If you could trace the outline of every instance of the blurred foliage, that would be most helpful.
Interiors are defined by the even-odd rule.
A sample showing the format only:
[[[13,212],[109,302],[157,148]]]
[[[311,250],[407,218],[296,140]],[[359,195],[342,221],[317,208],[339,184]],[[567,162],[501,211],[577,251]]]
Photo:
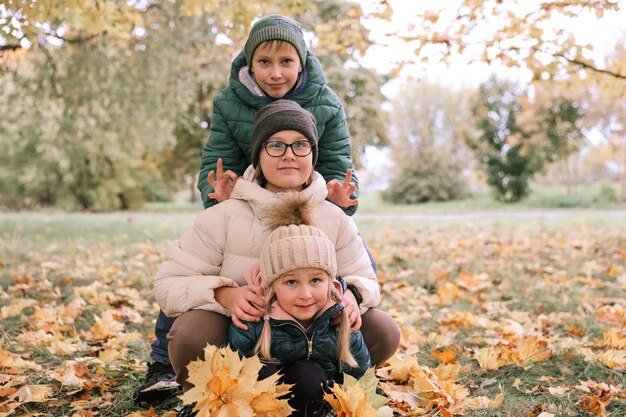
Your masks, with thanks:
[[[195,91],[199,83],[214,83],[223,78],[225,69],[219,65],[229,58],[214,47],[215,36],[200,18],[182,16],[176,6],[164,3],[163,7],[149,9],[143,17],[146,25],[141,35],[124,40],[108,38],[82,43],[65,43],[59,47],[43,46],[31,49],[29,56],[15,71],[2,73],[3,85],[10,85],[11,96],[3,109],[4,118],[0,122],[2,147],[8,151],[0,155],[4,169],[0,178],[3,205],[13,208],[20,208],[53,205],[68,209],[106,210],[135,208],[146,200],[168,199],[167,178],[172,176],[162,166],[168,150],[186,138],[173,136],[177,121],[196,97]],[[190,166],[188,159],[178,161],[182,168]],[[222,68],[213,74],[208,68]]]
[[[472,156],[462,139],[463,128],[467,123],[469,112],[467,105],[471,92],[465,89],[456,89],[427,81],[410,81],[401,87],[399,92],[391,102],[392,108],[389,114],[391,129],[391,135],[394,139],[391,145],[391,155],[395,166],[389,187],[383,194],[384,199],[397,203],[415,203],[431,201],[444,201],[460,198],[467,194],[468,187],[464,170],[471,168]]]
[[[84,210],[133,209],[148,201],[168,200],[172,192],[186,184],[193,190],[202,148],[208,137],[213,97],[227,84],[232,59],[243,44],[253,20],[262,15],[278,12],[303,17],[303,28],[312,41],[315,52],[324,57],[325,70],[332,75],[333,85],[345,103],[356,149],[385,141],[385,131],[378,112],[383,102],[380,87],[384,80],[372,71],[362,69],[355,61],[370,45],[368,33],[360,23],[361,6],[340,0],[325,1],[259,2],[252,8],[248,2],[201,1],[121,2],[4,2],[0,4],[0,78],[4,90],[0,98],[0,166],[0,205],[14,209],[48,206]],[[349,42],[330,42],[333,29],[341,32]],[[323,35],[317,38],[314,30],[323,29]],[[350,69],[343,70],[347,61],[351,61]]]
[[[472,109],[473,128],[466,131],[466,141],[484,167],[490,185],[499,201],[515,202],[525,197],[529,192],[529,181],[550,162],[557,160],[563,160],[579,147],[583,138],[580,124],[583,114],[577,103],[567,98],[554,95],[546,97],[538,93],[532,98],[513,83],[501,81],[493,77],[480,87],[478,96]]]
[[[414,157],[405,160],[399,167],[399,175],[392,180],[389,186],[382,194],[382,199],[397,204],[413,204],[434,201],[448,201],[462,198],[468,194],[468,188],[461,167],[452,163],[445,155],[439,154],[428,155],[427,153],[417,153]]]
[[[605,75],[622,81],[626,80],[626,67],[615,63],[598,61],[591,58],[597,54],[594,45],[580,41],[574,34],[580,25],[565,26],[563,22],[577,20],[586,16],[600,20],[623,6],[619,0],[546,0],[538,1],[462,0],[457,8],[451,7],[448,3],[427,7],[415,15],[415,21],[421,23],[397,29],[392,36],[398,37],[407,43],[407,48],[412,50],[400,64],[419,62],[451,62],[451,58],[462,56],[469,62],[497,63],[512,68],[524,68],[532,72],[534,80],[561,79],[583,72],[587,78],[593,75]]]

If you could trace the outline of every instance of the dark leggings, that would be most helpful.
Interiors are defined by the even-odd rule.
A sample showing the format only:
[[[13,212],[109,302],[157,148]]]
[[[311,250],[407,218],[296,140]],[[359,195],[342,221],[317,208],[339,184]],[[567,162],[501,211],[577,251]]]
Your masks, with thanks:
[[[264,365],[259,374],[259,381],[279,371],[282,376],[278,379],[278,383],[293,384],[292,388],[287,396],[289,405],[296,410],[289,416],[294,417],[312,417],[321,416],[324,412],[326,403],[323,398],[329,383],[326,372],[315,362],[307,360],[303,360],[280,368],[275,365]]]
[[[169,356],[177,379],[185,391],[193,386],[186,381],[188,375],[186,366],[192,361],[204,356],[204,349],[207,344],[222,346],[225,340],[228,327],[231,322],[229,318],[218,313],[202,310],[191,310],[178,317],[174,322],[167,336],[169,343]],[[392,356],[398,348],[400,339],[400,331],[394,320],[389,314],[377,309],[371,309],[362,315],[362,324],[361,331],[370,354],[371,360],[374,365],[381,364]]]

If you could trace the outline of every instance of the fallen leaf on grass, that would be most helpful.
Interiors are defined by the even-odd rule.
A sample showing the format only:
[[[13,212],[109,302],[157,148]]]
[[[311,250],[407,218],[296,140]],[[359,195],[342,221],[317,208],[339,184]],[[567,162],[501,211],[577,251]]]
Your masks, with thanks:
[[[98,341],[99,340],[105,340],[114,337],[123,332],[125,328],[124,324],[114,319],[112,311],[103,311],[102,318],[96,315],[94,317],[95,322],[91,328],[92,336],[90,340]]]
[[[33,362],[22,359],[21,356],[5,350],[0,346],[0,363],[5,371],[8,370],[30,370],[37,371],[41,370],[41,366]]]
[[[431,351],[431,355],[445,364],[456,363],[457,359],[457,354],[453,346],[448,346],[438,350],[436,349]]]
[[[528,366],[529,362],[539,362],[544,361],[552,357],[552,351],[548,347],[547,341],[542,340],[538,340],[537,337],[530,337],[518,341],[515,351],[516,364],[520,367],[524,368]]]
[[[17,398],[21,403],[38,402],[45,402],[52,396],[53,392],[52,387],[48,385],[24,385],[17,390],[10,398],[13,399]]]

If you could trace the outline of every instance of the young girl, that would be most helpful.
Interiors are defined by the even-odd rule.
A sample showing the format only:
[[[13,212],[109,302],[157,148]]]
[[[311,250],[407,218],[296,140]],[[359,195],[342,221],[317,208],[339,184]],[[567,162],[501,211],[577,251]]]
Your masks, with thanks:
[[[228,342],[232,348],[247,357],[257,354],[267,364],[261,373],[261,379],[279,370],[282,374],[281,381],[294,385],[289,403],[296,411],[293,416],[321,416],[327,404],[323,401],[324,389],[332,382],[342,382],[342,371],[358,378],[371,366],[370,356],[360,331],[350,333],[350,323],[341,303],[345,284],[342,278],[337,278],[336,248],[324,232],[312,225],[311,210],[306,201],[296,194],[285,197],[285,201],[273,208],[270,225],[274,229],[262,247],[260,265],[247,272],[245,277],[248,285],[256,285],[262,288],[264,293],[264,319],[260,322],[247,322],[247,331],[231,324],[228,334]],[[335,328],[331,321],[340,311],[342,315],[340,324]]]

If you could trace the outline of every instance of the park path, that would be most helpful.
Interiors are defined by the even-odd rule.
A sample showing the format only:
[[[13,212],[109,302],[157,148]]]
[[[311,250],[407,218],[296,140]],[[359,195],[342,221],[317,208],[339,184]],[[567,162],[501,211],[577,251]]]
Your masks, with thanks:
[[[559,210],[532,210],[516,211],[502,210],[455,213],[370,213],[358,211],[354,216],[354,220],[438,220],[445,221],[499,218],[504,219],[550,219],[574,217],[583,217],[587,215],[594,217],[619,218],[626,217],[626,209],[605,210],[583,209],[561,209]],[[175,217],[188,217],[192,220],[201,212],[200,208],[197,212],[191,211],[125,211],[94,213],[69,213],[58,211],[35,211],[13,212],[0,212],[0,220],[5,219],[31,217],[47,217],[66,216],[70,215],[82,217],[94,216],[98,217],[109,216],[125,216],[129,218],[170,216]]]
[[[608,218],[626,217],[626,210],[622,209],[614,210],[588,210],[565,209],[561,210],[516,211],[484,211],[461,213],[437,214],[411,213],[363,213],[357,212],[354,217],[359,220],[469,220],[474,219],[505,218],[519,218],[538,219],[543,218],[548,219],[574,217],[579,217],[589,215],[594,217],[605,216]]]

